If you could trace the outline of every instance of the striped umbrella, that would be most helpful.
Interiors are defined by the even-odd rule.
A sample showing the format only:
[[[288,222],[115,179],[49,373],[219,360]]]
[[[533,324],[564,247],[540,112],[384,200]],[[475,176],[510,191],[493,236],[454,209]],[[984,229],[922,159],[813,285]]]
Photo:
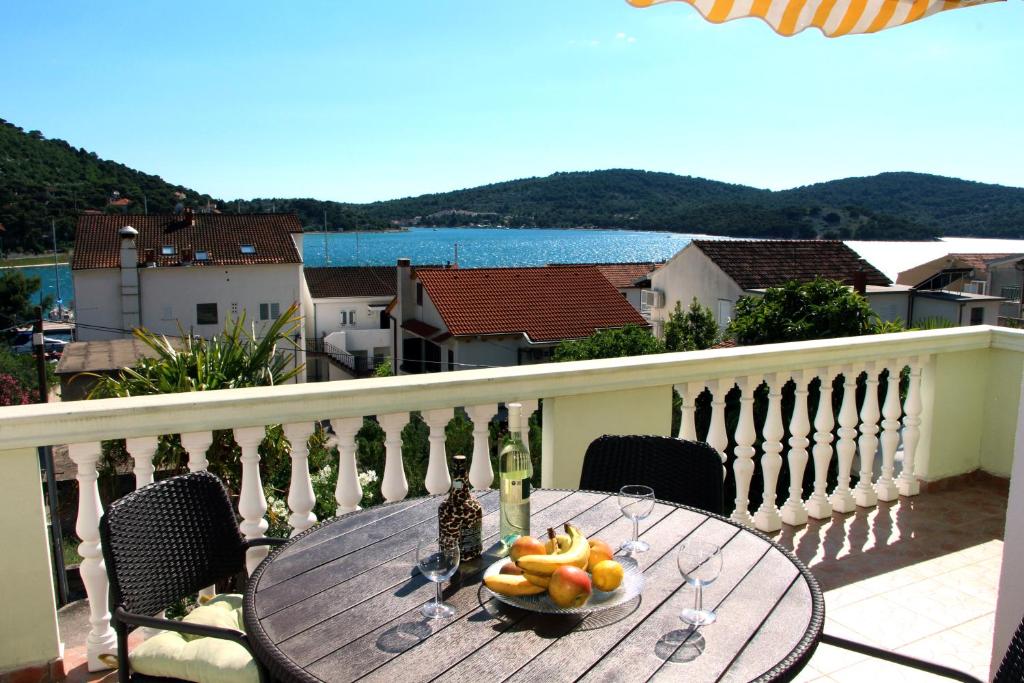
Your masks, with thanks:
[[[818,28],[828,37],[875,32],[913,22],[938,12],[1000,0],[676,0],[690,3],[709,21],[716,23],[747,17],[761,18],[782,36],[791,36],[809,27]],[[646,7],[674,0],[626,0],[635,7]]]

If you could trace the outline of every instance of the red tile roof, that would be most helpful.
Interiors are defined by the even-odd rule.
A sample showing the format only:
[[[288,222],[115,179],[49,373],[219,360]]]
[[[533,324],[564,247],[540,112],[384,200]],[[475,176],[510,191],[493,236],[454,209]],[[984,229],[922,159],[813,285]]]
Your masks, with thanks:
[[[312,298],[351,297],[393,297],[396,293],[396,266],[365,266],[363,267],[308,267],[304,269],[305,278]]]
[[[193,225],[187,225],[183,215],[123,215],[83,215],[79,217],[72,266],[75,270],[119,267],[120,243],[118,232],[122,227],[131,226],[139,232],[136,239],[139,266],[144,263],[146,249],[153,249],[159,266],[178,265],[183,249],[209,252],[209,261],[195,261],[195,265],[241,265],[302,263],[290,233],[302,233],[302,228],[297,216],[290,214],[194,214]],[[160,251],[165,244],[175,247],[176,253],[172,256],[161,256]],[[243,244],[255,245],[255,254],[242,254],[239,248]]]
[[[468,336],[524,333],[531,341],[555,341],[589,336],[599,329],[622,327],[630,324],[648,326],[644,319],[594,266],[560,266],[529,268],[429,269],[418,269],[415,275],[422,283],[431,301],[437,309],[450,333],[456,336]]]
[[[791,280],[803,282],[822,277],[853,285],[853,274],[863,267],[867,277],[867,284],[884,286],[892,283],[888,278],[841,241],[821,240],[695,240],[691,243],[702,251],[743,289],[756,289],[780,285]]]
[[[617,264],[597,264],[597,268],[615,288],[630,288],[635,287],[637,281],[648,276],[656,267],[656,263],[621,263]]]
[[[435,327],[417,319],[411,319],[402,323],[401,327],[421,337],[429,339],[439,334],[441,330]]]

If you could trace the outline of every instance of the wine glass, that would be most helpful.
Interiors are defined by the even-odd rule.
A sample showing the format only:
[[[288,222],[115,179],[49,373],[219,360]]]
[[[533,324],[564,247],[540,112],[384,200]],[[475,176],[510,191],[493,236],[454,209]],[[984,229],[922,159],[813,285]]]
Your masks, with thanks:
[[[639,539],[639,521],[650,515],[653,510],[655,498],[653,489],[647,486],[639,485],[626,485],[621,488],[618,497],[618,503],[623,515],[633,521],[633,531],[632,540],[625,543],[621,546],[621,550],[630,553],[641,553],[649,550],[649,544]]]
[[[713,623],[717,617],[714,611],[704,609],[702,605],[702,595],[703,587],[711,584],[718,576],[721,570],[723,561],[721,547],[711,543],[698,541],[687,541],[682,544],[677,557],[678,568],[684,580],[695,589],[695,602],[693,608],[684,609],[680,616],[681,620],[690,625],[697,627]]]
[[[457,541],[440,541],[436,535],[429,534],[422,537],[418,543],[416,553],[418,570],[429,580],[436,583],[436,599],[422,606],[421,613],[429,619],[438,619],[450,617],[456,614],[455,608],[443,602],[442,593],[442,582],[452,577],[460,565],[460,549]]]

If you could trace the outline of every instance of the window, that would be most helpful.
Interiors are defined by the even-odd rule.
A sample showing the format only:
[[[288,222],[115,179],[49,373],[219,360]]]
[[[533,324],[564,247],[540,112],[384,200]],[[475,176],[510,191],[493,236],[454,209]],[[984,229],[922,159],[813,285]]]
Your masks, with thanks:
[[[1020,286],[1002,286],[1000,296],[1014,302],[1019,302],[1021,297],[1021,290]]]
[[[259,310],[260,320],[274,320],[278,318],[280,314],[279,307],[279,303],[275,302],[271,303],[261,303],[259,306]]]
[[[251,244],[240,244],[240,254],[256,254],[256,249],[255,245]]]
[[[176,254],[176,249],[174,245],[162,245],[160,249],[161,255],[166,256],[171,256]]]
[[[386,309],[382,309],[380,312],[379,329],[390,329],[390,316]]]
[[[984,320],[984,307],[972,307],[970,317],[970,325],[978,325],[983,324]]]
[[[197,324],[204,325],[214,325],[218,324],[218,312],[216,303],[201,303],[196,305],[196,314]]]
[[[350,310],[349,313],[349,324],[352,325],[356,325],[357,323],[356,312],[355,310]]]
[[[209,261],[209,252],[205,250],[198,250],[195,252],[194,259],[196,261]]]
[[[447,368],[450,372],[455,369],[455,355],[453,350],[449,349],[447,352]]]
[[[417,283],[416,290],[416,304],[422,307],[423,303],[423,288],[422,283]]]
[[[340,313],[340,325],[343,326],[347,325],[347,312],[343,310]]]

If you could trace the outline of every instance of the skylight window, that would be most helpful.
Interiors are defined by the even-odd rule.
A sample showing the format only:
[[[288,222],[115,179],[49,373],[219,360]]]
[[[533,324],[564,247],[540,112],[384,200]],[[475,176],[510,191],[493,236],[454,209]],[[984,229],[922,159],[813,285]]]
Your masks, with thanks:
[[[160,249],[161,255],[166,256],[171,256],[176,254],[176,249],[174,245],[162,245]]]
[[[205,250],[196,250],[194,258],[197,261],[209,261],[209,252]]]
[[[240,252],[243,254],[255,254],[256,250],[255,245],[251,244],[241,244],[240,247]]]

